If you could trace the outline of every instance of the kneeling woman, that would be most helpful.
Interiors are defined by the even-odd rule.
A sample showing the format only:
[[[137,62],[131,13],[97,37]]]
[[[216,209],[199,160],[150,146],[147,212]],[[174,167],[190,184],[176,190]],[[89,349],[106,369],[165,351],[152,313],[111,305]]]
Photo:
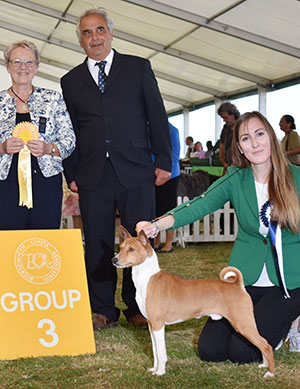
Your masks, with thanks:
[[[0,230],[33,229],[51,229],[60,227],[62,200],[62,160],[70,155],[75,146],[75,137],[70,119],[63,98],[57,91],[32,86],[32,80],[37,71],[40,57],[36,47],[32,42],[22,41],[8,46],[4,52],[6,66],[11,78],[12,84],[9,90],[0,91]]]
[[[148,237],[155,235],[157,230],[174,229],[193,222],[220,208],[228,201],[232,202],[238,221],[238,234],[230,258],[229,264],[236,267],[242,272],[246,289],[252,298],[257,326],[260,333],[274,349],[289,332],[291,351],[300,351],[295,345],[300,345],[300,334],[296,327],[300,310],[300,274],[299,257],[300,247],[299,222],[300,167],[288,165],[274,131],[265,117],[258,112],[246,113],[239,118],[235,127],[232,146],[234,166],[228,168],[228,173],[213,184],[205,194],[170,211],[157,221],[137,223],[137,231],[144,230]],[[202,359],[209,361],[224,361],[228,359],[234,362],[245,363],[257,361],[262,359],[260,351],[234,330],[226,319],[215,321],[209,318],[204,327],[199,339],[199,354]],[[275,241],[276,255],[272,256],[272,241]],[[284,266],[276,265],[282,261]]]

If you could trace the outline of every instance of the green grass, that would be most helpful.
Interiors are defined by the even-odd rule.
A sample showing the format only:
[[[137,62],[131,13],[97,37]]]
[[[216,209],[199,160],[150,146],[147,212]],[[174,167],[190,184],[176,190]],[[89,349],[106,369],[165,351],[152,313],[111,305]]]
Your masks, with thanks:
[[[97,351],[95,355],[86,355],[75,357],[48,357],[21,359],[12,361],[0,361],[0,388],[62,388],[183,388],[194,388],[229,389],[246,388],[253,389],[274,388],[297,389],[299,385],[300,354],[290,353],[286,343],[279,351],[275,352],[275,361],[278,375],[272,379],[263,379],[264,370],[258,369],[258,364],[238,365],[230,362],[220,363],[209,363],[201,361],[197,354],[197,344],[199,335],[206,319],[194,320],[166,327],[166,339],[168,355],[167,371],[165,375],[160,377],[152,375],[148,370],[153,364],[151,341],[148,330],[140,329],[135,329],[127,323],[123,315],[120,316],[120,326],[95,333],[95,338]],[[170,254],[161,254],[159,258],[162,269],[186,278],[211,278],[218,277],[219,271],[226,265],[232,247],[231,243],[189,245],[185,249],[177,248]],[[118,288],[117,301],[120,308],[125,308],[120,299],[120,292]]]

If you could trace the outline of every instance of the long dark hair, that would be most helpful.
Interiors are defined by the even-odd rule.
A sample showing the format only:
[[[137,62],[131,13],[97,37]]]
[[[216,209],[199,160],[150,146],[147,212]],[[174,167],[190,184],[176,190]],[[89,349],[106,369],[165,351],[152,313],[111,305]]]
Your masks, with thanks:
[[[232,144],[232,153],[234,165],[243,168],[251,166],[251,164],[241,152],[239,148],[239,132],[241,124],[249,122],[249,119],[256,118],[262,123],[268,134],[270,139],[271,155],[271,168],[268,179],[268,184],[269,196],[273,203],[272,218],[277,221],[282,228],[287,228],[296,233],[299,229],[299,201],[293,182],[291,170],[289,169],[288,164],[274,130],[266,118],[259,112],[254,111],[245,113],[237,120],[234,130]]]

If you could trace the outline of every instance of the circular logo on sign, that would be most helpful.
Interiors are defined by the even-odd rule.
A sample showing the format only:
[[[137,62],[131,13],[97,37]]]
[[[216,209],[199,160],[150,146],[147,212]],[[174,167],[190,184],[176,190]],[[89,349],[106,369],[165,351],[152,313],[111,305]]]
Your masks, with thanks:
[[[34,284],[45,284],[51,282],[59,273],[61,266],[61,259],[58,251],[51,243],[44,239],[38,238],[31,238],[22,242],[16,250],[14,260],[16,268],[21,277],[27,281]]]

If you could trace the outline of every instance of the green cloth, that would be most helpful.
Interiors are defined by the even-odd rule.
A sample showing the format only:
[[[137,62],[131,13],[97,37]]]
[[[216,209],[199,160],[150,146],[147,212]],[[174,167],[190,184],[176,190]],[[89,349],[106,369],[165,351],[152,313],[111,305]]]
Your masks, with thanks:
[[[218,154],[212,157],[212,161],[208,158],[190,158],[190,161],[193,166],[218,166],[223,167],[223,165],[220,159]]]
[[[228,168],[228,173],[214,182],[206,192],[206,196],[202,198],[200,196],[188,202],[191,204],[187,207],[183,204],[168,212],[174,216],[175,222],[173,229],[192,223],[209,214],[221,208],[226,202],[231,201],[235,210],[238,222],[238,234],[230,256],[229,264],[238,268],[242,272],[245,285],[252,285],[258,280],[265,262],[270,279],[276,285],[278,285],[277,277],[273,259],[269,233],[266,238],[259,233],[259,211],[257,201],[254,178],[251,167],[240,169],[233,166]],[[300,233],[293,234],[283,228],[282,233],[282,244],[286,285],[288,289],[294,289],[300,287]],[[293,165],[289,165],[293,175],[295,187],[299,198],[300,190],[300,167]]]

